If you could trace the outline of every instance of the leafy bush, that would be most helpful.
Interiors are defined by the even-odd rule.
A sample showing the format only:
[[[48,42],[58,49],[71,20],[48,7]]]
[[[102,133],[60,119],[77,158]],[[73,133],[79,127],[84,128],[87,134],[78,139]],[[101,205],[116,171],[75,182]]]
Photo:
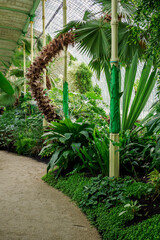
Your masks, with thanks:
[[[129,200],[128,196],[124,193],[126,192],[126,188],[132,183],[132,180],[126,180],[110,178],[106,177],[102,178],[101,174],[97,177],[91,179],[93,180],[86,186],[85,185],[84,194],[84,198],[80,203],[81,207],[88,206],[92,207],[96,206],[100,203],[102,203],[105,205],[106,209],[111,207],[116,206],[121,203],[126,203],[127,199],[129,202]]]
[[[154,160],[155,154],[156,138],[153,136],[145,136],[144,134],[140,135],[137,134],[135,135],[131,133],[133,132],[127,131],[121,135],[120,140],[120,154],[121,168],[121,172],[124,176],[128,174],[134,176],[141,176],[141,177],[148,173],[150,170],[154,168],[153,162]]]
[[[56,122],[52,122],[48,131],[42,136],[44,136],[46,145],[42,150],[40,154],[43,155],[47,152],[49,152],[53,153],[53,154],[49,163],[47,170],[48,171],[56,166],[60,167],[57,173],[57,177],[60,173],[68,173],[74,171],[78,171],[82,165],[83,164],[80,160],[77,155],[77,151],[80,147],[87,146],[88,144],[89,138],[90,138],[94,128],[94,125],[90,125],[86,123],[77,122],[73,123],[71,120],[67,119],[63,120],[65,121]]]
[[[92,80],[91,82],[92,73],[87,65],[83,63],[81,63],[77,70],[75,74],[75,84],[79,90],[81,92],[79,93],[84,93],[91,90],[92,86]]]
[[[155,168],[159,170],[160,172],[160,101],[157,102],[157,103],[152,106],[153,110],[156,109],[156,114],[154,114],[150,120],[145,124],[145,126],[147,129],[146,136],[154,136],[156,140],[156,143],[155,148],[153,154],[153,156],[152,169]]]
[[[41,148],[42,144],[41,136],[43,132],[42,118],[42,114],[37,110],[33,113],[27,114],[24,110],[20,105],[18,108],[7,111],[6,110],[0,118],[0,148],[5,149],[12,151],[18,151],[19,154],[30,155],[34,155],[39,153]]]
[[[155,198],[157,198],[160,194],[160,174],[155,168],[154,171],[151,172],[148,176],[149,176],[149,180],[152,185],[153,183],[153,185],[155,189]]]
[[[74,121],[79,119],[79,118],[88,123],[93,123],[95,124],[97,128],[102,129],[102,131],[109,131],[109,128],[107,120],[108,120],[108,117],[105,110],[108,106],[104,103],[100,94],[99,88],[95,87],[94,90],[95,91],[87,92],[84,94],[69,92],[69,111],[70,119]],[[62,108],[63,104],[63,92],[61,89],[55,88],[49,92],[49,95],[54,104],[57,108],[58,110],[58,114],[63,117],[63,112]]]
[[[102,173],[103,176],[109,175],[109,138],[105,135],[100,134],[98,130],[96,128],[93,133],[92,139],[90,139],[88,146],[84,146],[77,151],[78,155],[83,162],[83,169],[88,168],[90,172],[94,175],[97,174]]]
[[[30,155],[32,154],[32,150],[37,144],[36,140],[31,138],[24,137],[23,135],[19,135],[19,136],[14,145],[16,146],[16,152],[20,155]]]

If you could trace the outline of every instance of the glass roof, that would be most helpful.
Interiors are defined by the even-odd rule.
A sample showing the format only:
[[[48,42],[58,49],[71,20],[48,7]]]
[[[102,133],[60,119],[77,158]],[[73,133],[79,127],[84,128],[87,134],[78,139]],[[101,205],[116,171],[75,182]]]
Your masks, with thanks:
[[[30,15],[33,15],[40,1],[41,0],[16,0],[12,1],[6,0],[0,0],[0,70],[3,74],[7,74],[6,73],[11,64],[12,58],[12,57],[17,46],[23,33],[23,32],[27,32],[28,27],[30,20]]]

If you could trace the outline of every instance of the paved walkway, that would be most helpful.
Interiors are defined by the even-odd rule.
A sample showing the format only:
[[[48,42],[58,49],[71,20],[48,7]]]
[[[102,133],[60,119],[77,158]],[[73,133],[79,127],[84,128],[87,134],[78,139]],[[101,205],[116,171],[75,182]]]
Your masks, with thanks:
[[[8,153],[4,151],[0,151],[0,240],[99,240],[100,238],[95,228],[91,226],[85,216],[67,196],[49,186],[40,179],[46,172],[46,165],[26,157],[18,156],[12,153]]]

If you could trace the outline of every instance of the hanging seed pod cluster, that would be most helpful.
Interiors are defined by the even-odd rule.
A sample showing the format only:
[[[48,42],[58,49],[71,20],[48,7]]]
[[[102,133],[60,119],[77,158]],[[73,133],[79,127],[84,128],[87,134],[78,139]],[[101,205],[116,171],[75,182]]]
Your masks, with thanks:
[[[51,101],[47,95],[47,92],[43,89],[43,85],[40,80],[41,78],[41,74],[46,67],[49,62],[59,54],[61,50],[62,50],[70,44],[74,45],[75,37],[74,39],[74,34],[71,32],[59,35],[59,37],[54,39],[45,47],[44,47],[39,56],[35,59],[33,63],[28,70],[27,74],[26,75],[29,80],[29,84],[31,87],[32,96],[34,97],[37,102],[40,111],[42,111],[47,121],[52,121],[55,119],[60,119],[60,116],[56,114],[56,110],[55,112],[56,107],[51,104]]]

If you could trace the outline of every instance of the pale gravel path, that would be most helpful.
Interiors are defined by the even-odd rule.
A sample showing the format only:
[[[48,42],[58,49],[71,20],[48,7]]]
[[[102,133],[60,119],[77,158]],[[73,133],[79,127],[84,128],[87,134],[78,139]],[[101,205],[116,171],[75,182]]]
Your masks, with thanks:
[[[96,230],[96,229],[91,226],[85,216],[69,198],[53,188],[49,186],[40,179],[46,172],[46,165],[35,161],[29,158],[15,155],[17,154],[0,151],[0,240],[99,240],[101,239]]]

